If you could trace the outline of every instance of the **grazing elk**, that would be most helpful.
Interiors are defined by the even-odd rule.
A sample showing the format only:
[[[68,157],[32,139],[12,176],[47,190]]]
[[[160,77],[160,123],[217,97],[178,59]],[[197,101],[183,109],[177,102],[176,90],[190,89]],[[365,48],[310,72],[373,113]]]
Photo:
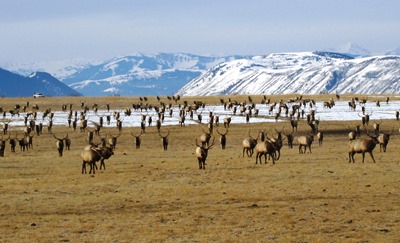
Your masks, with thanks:
[[[349,163],[353,162],[354,163],[355,163],[354,156],[357,152],[362,154],[362,161],[364,164],[365,154],[365,153],[369,153],[374,163],[376,162],[372,153],[374,149],[379,142],[378,138],[375,136],[369,135],[367,131],[367,135],[371,138],[369,139],[365,138],[357,139],[349,141],[348,145]]]
[[[245,150],[248,157],[252,157],[253,152],[254,154],[254,149],[257,143],[257,139],[252,138],[249,130],[249,137],[244,139],[242,143],[243,147],[243,153],[242,157],[244,157]]]
[[[136,149],[140,149],[141,142],[141,138],[140,138],[143,133],[142,132],[138,135],[133,134],[132,130],[131,132],[131,134],[135,139],[135,143]]]
[[[226,136],[228,132],[228,130],[227,128],[225,133],[220,133],[217,127],[217,133],[221,136],[219,140],[221,145],[221,148],[224,149],[226,148],[226,144],[227,140]]]
[[[301,135],[298,139],[299,147],[299,153],[301,154],[306,153],[307,146],[309,148],[309,152],[312,153],[311,150],[311,146],[314,140],[314,135],[310,134],[312,135],[302,136]],[[304,151],[303,152],[302,147],[304,147]]]
[[[212,145],[203,145],[205,144],[199,145],[196,137],[195,143],[196,141],[196,147],[197,145],[195,152],[196,156],[198,160],[199,165],[199,169],[205,169],[206,161],[206,160],[208,156],[208,150],[213,146],[215,141],[215,136],[211,144]]]
[[[163,144],[163,149],[165,152],[168,148],[168,146],[169,142],[168,137],[170,133],[170,131],[169,129],[167,135],[163,136],[162,136],[160,131],[159,133],[160,138],[161,136],[162,146]]]

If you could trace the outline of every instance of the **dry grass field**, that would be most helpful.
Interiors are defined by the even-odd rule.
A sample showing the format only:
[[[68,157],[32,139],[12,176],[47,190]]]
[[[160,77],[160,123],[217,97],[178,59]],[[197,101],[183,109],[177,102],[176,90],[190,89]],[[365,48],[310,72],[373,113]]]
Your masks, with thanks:
[[[199,170],[195,153],[195,138],[202,134],[201,125],[170,126],[170,143],[167,151],[163,151],[160,139],[155,127],[149,127],[143,136],[141,149],[135,149],[134,140],[129,132],[140,129],[124,127],[114,154],[106,163],[106,170],[97,170],[95,174],[81,174],[81,163],[80,154],[84,146],[86,133],[74,132],[66,126],[53,126],[53,132],[64,135],[67,131],[72,141],[71,151],[64,151],[64,157],[59,157],[55,145],[56,140],[45,129],[42,135],[34,138],[34,148],[28,151],[11,153],[8,141],[4,157],[0,158],[0,242],[398,242],[400,237],[400,139],[397,130],[400,126],[399,122],[394,119],[382,121],[383,130],[395,128],[397,133],[392,136],[386,153],[380,152],[378,145],[374,151],[376,163],[367,154],[365,163],[361,163],[361,154],[355,154],[356,163],[348,163],[347,145],[348,141],[346,125],[353,126],[358,122],[323,122],[325,137],[323,145],[313,144],[312,153],[299,154],[296,141],[294,148],[282,147],[281,157],[274,166],[269,160],[267,164],[255,164],[255,157],[242,156],[242,140],[248,136],[249,129],[254,137],[259,129],[266,129],[269,134],[274,134],[274,129],[290,128],[289,123],[256,123],[231,125],[227,138],[227,148],[223,151],[217,143],[210,149],[205,170]],[[1,106],[8,109],[18,103],[23,104],[28,100],[33,104],[38,103],[39,107],[50,108],[54,111],[60,110],[63,103],[73,103],[76,108],[83,99],[88,104],[98,103],[101,107],[108,103],[113,107],[126,108],[138,101],[138,97],[114,97],[92,98],[73,97],[69,98],[19,99],[0,99]],[[310,129],[305,121],[300,121],[296,136],[308,133]],[[201,100],[208,104],[217,104],[220,97],[200,97],[187,100]],[[329,99],[327,95],[314,97],[318,101]],[[20,128],[10,125],[11,134]],[[148,101],[156,103],[155,96]],[[276,96],[276,100],[289,98]],[[116,128],[108,129],[116,134]],[[236,100],[246,99],[245,95]]]

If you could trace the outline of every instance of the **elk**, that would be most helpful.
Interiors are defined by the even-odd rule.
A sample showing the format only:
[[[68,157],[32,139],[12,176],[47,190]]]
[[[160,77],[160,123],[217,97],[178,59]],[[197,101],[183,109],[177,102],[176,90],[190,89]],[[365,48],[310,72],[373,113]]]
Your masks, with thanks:
[[[372,136],[367,133],[367,137],[368,136],[372,139],[362,138],[349,141],[348,145],[349,163],[353,162],[354,163],[355,163],[354,156],[357,152],[362,154],[362,163],[364,163],[365,155],[365,153],[369,153],[374,163],[376,162],[372,153],[376,145],[380,143],[376,136]]]
[[[68,132],[65,138],[64,137],[65,145],[66,149],[69,150],[70,150],[71,142],[71,140],[68,136]]]
[[[64,141],[66,137],[62,138],[57,138],[55,134],[56,133],[53,133],[53,137],[57,140],[56,143],[56,144],[58,151],[59,157],[62,157],[64,148]]]
[[[93,170],[93,174],[95,174],[95,163],[101,159],[102,155],[100,150],[93,146],[89,145],[84,148],[84,149],[81,153],[81,157],[83,161],[82,164],[82,174],[86,173],[86,164],[89,164],[90,168],[89,174],[91,174]]]
[[[18,138],[16,134],[16,140],[17,138],[20,147],[20,151],[25,151],[25,150],[27,151],[28,149],[28,145],[29,143],[25,135],[23,138],[19,139]]]
[[[111,147],[104,146],[99,149],[98,149],[101,155],[100,164],[100,171],[102,168],[106,169],[105,166],[104,160],[109,159],[114,153]],[[94,165],[96,168],[97,169],[96,163],[95,161]]]
[[[133,134],[132,130],[131,132],[131,134],[135,139],[135,141],[136,149],[140,149],[141,142],[141,138],[139,137],[143,134],[142,132],[138,135]]]
[[[244,139],[242,143],[243,147],[243,156],[241,157],[244,157],[245,150],[248,157],[252,157],[253,152],[254,154],[254,149],[257,143],[257,139],[252,138],[249,130],[249,137]]]
[[[33,149],[33,141],[34,133],[32,136],[29,132],[29,134],[27,134],[28,140],[28,147],[31,149]]]
[[[323,131],[319,131],[316,136],[317,136],[319,144],[320,147],[323,143],[324,135]]]
[[[15,150],[17,142],[17,134],[14,138],[10,138],[10,134],[9,132],[9,136],[10,140],[9,143],[11,147],[11,152],[15,152]]]
[[[278,152],[278,157],[277,155],[276,160],[279,160],[280,158],[280,151],[282,147],[283,143],[282,143],[284,139],[282,139],[282,131],[284,130],[280,131],[279,131],[275,129],[275,130],[277,133],[277,137],[275,138],[270,139],[270,141],[273,145],[275,148],[276,152]]]
[[[227,117],[225,118],[224,119],[224,126],[225,128],[229,128],[231,121],[231,117]]]
[[[310,134],[312,135],[302,136],[301,135],[298,139],[299,147],[299,153],[302,154],[306,152],[307,147],[309,148],[309,152],[312,153],[311,150],[311,146],[314,140],[314,135]],[[304,151],[303,152],[302,147],[304,147]]]
[[[393,134],[394,130],[393,128],[392,131],[389,133],[380,132],[379,137],[378,135],[378,139],[380,146],[380,153],[383,149],[383,152],[386,152],[386,148],[389,141],[391,135]]]
[[[212,145],[203,145],[205,144],[199,145],[196,137],[195,143],[196,141],[196,147],[197,145],[195,152],[196,156],[198,160],[199,165],[199,169],[205,169],[206,161],[206,160],[208,156],[208,150],[213,146],[215,141],[215,136],[211,144]]]
[[[2,138],[0,140],[0,157],[4,157],[4,153],[6,145],[6,141],[10,138],[8,137],[7,139],[3,139],[3,135]]]
[[[202,128],[203,133],[200,137],[200,140],[204,146],[209,144],[209,140],[211,139],[211,131],[207,132],[203,129]]]
[[[110,139],[109,137],[108,143],[113,150],[115,150],[117,142],[117,138],[121,135],[121,132],[118,132],[120,133],[116,136],[114,136],[109,133]]]
[[[288,146],[289,148],[293,148],[293,143],[294,139],[293,132],[294,134],[293,130],[291,133],[287,134],[284,132],[282,133],[285,135],[288,142]]]
[[[275,144],[267,140],[264,141],[258,142],[255,147],[256,155],[256,164],[257,164],[259,159],[261,165],[261,158],[263,154],[264,156],[265,163],[266,165],[267,155],[269,155],[272,159],[273,164],[275,164],[276,154],[277,149],[276,148]]]
[[[168,132],[166,136],[162,136],[160,131],[159,134],[159,135],[161,138],[164,151],[166,151],[168,149],[168,145],[169,141],[168,142],[168,137],[170,133],[170,130],[168,130]]]
[[[226,148],[226,140],[227,142],[226,136],[228,132],[228,130],[227,128],[225,133],[220,133],[217,127],[217,133],[221,136],[219,140],[221,145],[221,148],[224,149]]]
[[[378,123],[374,121],[373,127],[375,132],[375,134],[377,137],[380,133],[380,125],[382,122],[382,118],[379,123]]]

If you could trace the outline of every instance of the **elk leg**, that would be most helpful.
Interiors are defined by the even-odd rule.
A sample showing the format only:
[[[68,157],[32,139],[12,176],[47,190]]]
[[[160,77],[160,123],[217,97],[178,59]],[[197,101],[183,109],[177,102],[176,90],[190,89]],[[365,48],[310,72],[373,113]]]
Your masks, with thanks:
[[[369,152],[371,156],[371,158],[372,158],[374,163],[376,163],[376,162],[372,153],[372,152],[373,151]]]

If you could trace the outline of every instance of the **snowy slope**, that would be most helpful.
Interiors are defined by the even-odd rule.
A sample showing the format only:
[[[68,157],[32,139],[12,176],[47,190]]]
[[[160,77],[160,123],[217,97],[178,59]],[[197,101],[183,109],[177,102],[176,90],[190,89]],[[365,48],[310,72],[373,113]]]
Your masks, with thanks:
[[[209,57],[178,53],[160,53],[148,55],[137,53],[132,55],[115,58],[95,65],[88,65],[70,75],[62,77],[61,81],[78,91],[88,96],[121,95],[129,96],[136,95],[171,95],[184,85],[210,68],[220,63],[244,57],[231,56],[225,57]]]
[[[181,88],[176,94],[192,96],[199,95],[238,94],[291,94],[295,93],[306,94],[333,93],[362,93],[367,94],[400,93],[400,56],[377,56],[361,58],[353,58],[343,54],[324,52],[303,52],[301,53],[279,53],[266,56],[257,56],[250,59],[240,59],[219,64]]]

